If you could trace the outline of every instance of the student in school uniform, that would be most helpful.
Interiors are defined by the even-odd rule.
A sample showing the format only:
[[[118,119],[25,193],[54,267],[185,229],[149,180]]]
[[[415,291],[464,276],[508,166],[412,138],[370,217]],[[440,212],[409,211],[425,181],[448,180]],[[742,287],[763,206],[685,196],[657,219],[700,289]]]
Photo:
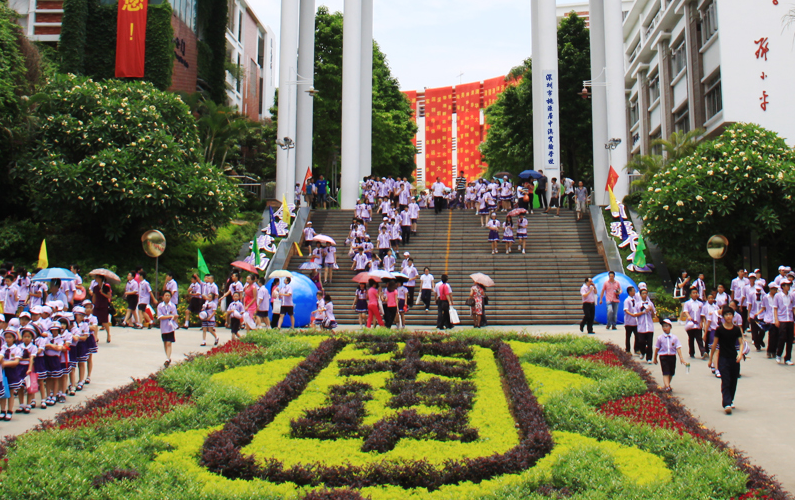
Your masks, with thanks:
[[[677,336],[671,333],[672,325],[671,320],[666,318],[661,321],[663,334],[657,338],[654,349],[654,364],[660,364],[662,371],[664,384],[663,391],[667,392],[671,392],[671,381],[675,374],[676,368],[676,362],[677,354],[682,365],[686,364],[682,351],[682,346]]]
[[[188,329],[190,326],[190,321],[193,315],[197,316],[201,312],[204,301],[202,297],[202,284],[198,275],[194,274],[191,277],[191,283],[188,288],[188,305],[185,314],[185,320],[183,328]]]
[[[707,297],[706,301],[702,306],[701,313],[703,333],[704,335],[703,339],[705,350],[708,350],[712,343],[715,331],[720,322],[720,310],[715,302],[715,297],[713,293],[710,293]]]
[[[517,233],[518,245],[521,249],[521,253],[524,254],[526,253],[526,247],[528,222],[524,214],[520,214],[517,223]]]
[[[419,274],[414,264],[413,258],[409,257],[405,261],[405,264],[400,271],[408,277],[408,279],[404,285],[408,292],[408,298],[407,305],[409,309],[414,305],[414,301],[416,284],[416,279],[419,275]]]
[[[387,233],[387,227],[382,225],[379,232],[377,239],[377,245],[379,256],[382,258],[390,252],[391,248],[391,243],[389,235]]]
[[[403,206],[402,210],[399,214],[399,218],[401,230],[401,238],[402,244],[407,245],[410,243],[411,229],[411,217],[408,209],[408,205]]]
[[[390,220],[391,229],[390,233],[391,243],[391,247],[397,252],[401,243],[401,236],[402,236],[400,223],[393,217]]]
[[[171,300],[172,304],[176,307],[178,306],[179,298],[178,284],[176,281],[174,272],[167,272],[165,280],[163,287],[163,291],[171,291]]]
[[[202,342],[199,346],[206,346],[206,337],[209,332],[215,339],[214,345],[217,346],[219,342],[219,339],[215,331],[216,322],[215,320],[215,316],[218,304],[216,299],[217,295],[210,291],[206,296],[206,300],[202,307],[202,310],[199,316],[202,321]]]
[[[127,308],[125,316],[120,326],[127,327],[132,326],[135,328],[141,328],[140,322],[138,318],[138,313],[137,309],[138,301],[139,286],[134,275],[131,271],[127,276],[127,282],[125,286],[124,298],[127,304]]]
[[[707,294],[706,289],[706,285],[704,279],[704,274],[699,272],[698,278],[694,281],[693,285],[698,289],[699,293],[699,300],[706,303],[706,296]]]
[[[16,313],[18,306],[18,300],[19,288],[15,283],[15,277],[11,274],[7,274],[4,279],[5,287],[6,285],[3,313],[5,317],[5,322],[8,323],[11,319],[16,317]]]
[[[705,350],[703,340],[701,312],[703,308],[703,304],[698,299],[698,288],[692,287],[690,291],[690,300],[684,303],[683,308],[683,315],[685,318],[685,327],[688,337],[688,342],[689,354],[691,358],[695,358],[695,345],[698,344],[699,354],[702,358],[706,359],[708,355]]]
[[[486,227],[489,232],[488,237],[488,241],[491,242],[492,252],[492,256],[498,253],[497,246],[499,242],[499,231],[502,224],[497,220],[495,212],[491,212],[490,216],[490,220],[486,223]]]
[[[87,342],[88,338],[91,334],[89,324],[85,321],[86,315],[85,309],[81,306],[76,306],[73,310],[74,320],[73,328],[72,347],[69,353],[71,367],[69,391],[70,396],[74,394],[72,387],[77,391],[82,391],[86,377],[86,367],[89,355]]]
[[[48,330],[42,330],[37,324],[35,327],[37,336],[34,340],[37,349],[36,354],[33,360],[34,369],[33,370],[37,375],[39,387],[39,393],[41,397],[41,404],[40,409],[47,409],[47,385],[48,371],[45,362],[45,346],[49,343],[50,333]],[[35,408],[37,403],[33,400],[30,405]]]
[[[45,362],[47,370],[47,391],[49,395],[45,400],[46,406],[52,406],[59,402],[61,394],[56,394],[59,389],[61,377],[64,375],[60,360],[60,356],[61,352],[64,348],[64,341],[62,335],[64,325],[59,321],[53,323],[49,331],[51,336],[45,346]]]
[[[742,297],[741,304],[746,308],[748,325],[751,331],[752,337],[752,341],[758,352],[765,346],[764,341],[764,331],[760,325],[761,319],[758,318],[759,314],[762,309],[762,299],[764,295],[764,290],[762,285],[760,285],[756,273],[751,273],[748,278],[749,283],[742,292]]]
[[[715,295],[715,301],[718,308],[722,308],[727,305],[732,298],[726,293],[725,288],[722,284],[718,284],[717,288],[717,292]]]
[[[652,364],[654,324],[653,319],[656,314],[656,308],[651,300],[648,296],[648,291],[646,283],[640,283],[638,287],[640,291],[640,298],[638,322],[638,336],[640,340],[641,350],[641,354],[645,356],[648,364]]]
[[[362,272],[366,271],[367,266],[370,260],[364,253],[364,249],[359,246],[358,251],[354,256],[352,265],[350,269],[358,272]]]
[[[775,316],[773,310],[774,301],[778,291],[778,284],[773,280],[768,285],[769,293],[763,296],[762,300],[763,310],[761,314],[762,319],[766,326],[765,328],[768,332],[767,353],[767,359],[771,359],[775,358],[776,352],[778,345],[778,329],[775,324]]]
[[[257,290],[256,301],[257,305],[256,316],[256,327],[261,328],[264,322],[267,326],[270,307],[270,293],[266,284],[265,277],[259,277],[258,282],[259,286]]]
[[[93,356],[98,353],[98,339],[99,325],[97,317],[93,313],[94,305],[89,299],[83,301],[82,306],[85,309],[86,315],[84,322],[88,324],[89,335],[86,341],[86,347],[88,355],[87,364],[87,374],[83,384],[90,384],[93,370]]]
[[[726,414],[731,415],[735,406],[734,402],[740,368],[740,363],[743,359],[743,353],[737,350],[737,342],[742,340],[742,329],[734,324],[735,311],[725,306],[721,312],[722,321],[715,331],[715,337],[711,347],[710,365],[714,366],[717,361],[717,368],[721,375],[721,386],[722,400],[721,404]],[[717,350],[717,360],[715,359]]]
[[[365,283],[359,283],[354,295],[353,303],[351,308],[357,313],[360,327],[364,328],[365,323],[367,319],[368,309],[368,293]]]
[[[227,286],[227,290],[221,298],[222,301],[226,297],[226,303],[227,309],[233,300],[233,294],[238,293],[238,294],[243,292],[243,284],[239,280],[239,273],[233,272],[230,277],[230,281]]]
[[[552,208],[557,208],[556,217],[560,217],[560,186],[556,178],[553,177],[551,182],[550,199],[549,205],[543,213],[548,214]]]
[[[167,290],[163,294],[163,300],[157,307],[157,317],[160,323],[161,336],[164,346],[165,355],[167,359],[163,365],[167,368],[171,363],[172,344],[175,342],[175,330],[177,326],[176,320],[178,319],[178,315],[176,305],[171,301],[172,297],[171,292]]]
[[[405,328],[405,314],[408,309],[408,289],[404,284],[400,283],[397,288],[398,310],[397,309],[398,317],[398,328],[401,329]]]
[[[506,254],[511,254],[511,247],[514,240],[513,231],[513,223],[512,216],[508,215],[504,224],[503,225],[503,241],[505,244]]]
[[[425,267],[423,273],[420,277],[421,285],[421,292],[420,299],[425,306],[425,311],[429,311],[430,308],[432,291],[434,290],[434,276],[430,273],[430,269],[427,267]]]
[[[391,251],[385,255],[382,259],[382,266],[384,270],[390,273],[394,271],[396,260]]]
[[[639,349],[639,343],[637,333],[637,319],[638,309],[637,304],[639,301],[634,287],[630,285],[627,289],[628,296],[624,301],[623,307],[624,315],[625,339],[625,349],[627,353],[631,353],[630,342],[634,333],[634,352],[637,353]]]
[[[776,354],[776,361],[779,365],[783,363],[789,366],[795,364],[792,360],[793,330],[793,308],[792,297],[790,294],[791,282],[785,279],[780,282],[780,289],[773,302],[774,319],[774,323],[778,331],[778,338]]]
[[[312,254],[312,245],[314,241],[314,238],[316,234],[312,226],[312,222],[308,221],[306,224],[306,228],[303,230],[304,242],[307,247],[307,254]]]
[[[411,222],[411,231],[413,235],[417,235],[417,224],[420,212],[420,208],[415,198],[411,198],[408,208]]]
[[[329,294],[325,294],[323,298],[324,302],[323,310],[324,316],[324,320],[320,326],[324,329],[333,331],[338,325],[335,317],[334,310],[334,306],[332,298]]]
[[[233,339],[240,339],[239,331],[241,326],[241,321],[245,312],[245,308],[240,299],[241,295],[238,291],[232,294],[232,300],[226,311],[226,319],[232,334]]]
[[[281,308],[281,313],[277,327],[277,328],[281,329],[285,316],[290,315],[291,329],[295,328],[294,306],[293,299],[293,289],[291,285],[291,277],[284,277],[284,284],[279,291],[282,303]]]
[[[14,404],[14,392],[24,386],[24,376],[20,376],[20,372],[19,367],[22,354],[20,348],[15,344],[18,340],[17,332],[11,330],[7,330],[3,333],[4,341],[0,354],[2,354],[2,364],[5,375],[7,379],[10,393],[5,395],[4,399],[0,400],[0,414],[4,413],[3,420],[8,421],[12,420]]]

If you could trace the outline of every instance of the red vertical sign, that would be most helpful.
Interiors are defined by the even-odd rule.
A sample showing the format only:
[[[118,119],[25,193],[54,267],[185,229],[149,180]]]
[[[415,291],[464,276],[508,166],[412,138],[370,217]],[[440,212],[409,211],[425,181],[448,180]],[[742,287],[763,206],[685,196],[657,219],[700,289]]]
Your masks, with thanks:
[[[425,130],[426,169],[425,180],[427,185],[433,184],[438,176],[447,186],[451,186],[452,179],[452,87],[442,87],[444,88],[427,89],[425,93]]]
[[[481,156],[478,148],[481,142],[480,112],[481,90],[480,81],[456,86],[457,141],[457,155],[458,171],[471,181],[480,177],[482,173]]]
[[[119,0],[118,9],[116,54],[115,77],[127,77],[140,78],[144,77],[145,55],[145,42],[148,0]]]

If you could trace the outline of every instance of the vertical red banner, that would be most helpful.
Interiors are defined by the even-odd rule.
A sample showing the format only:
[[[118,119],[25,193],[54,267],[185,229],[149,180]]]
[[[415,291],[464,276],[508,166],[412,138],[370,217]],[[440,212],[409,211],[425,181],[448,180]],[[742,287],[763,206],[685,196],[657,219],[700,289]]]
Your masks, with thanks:
[[[444,88],[426,89],[425,96],[425,138],[426,166],[425,181],[427,185],[433,184],[438,176],[447,186],[452,186],[453,177],[452,172],[452,87],[442,87]]]
[[[115,77],[124,77],[140,78],[144,77],[145,57],[145,45],[147,14],[148,0],[119,0],[118,9],[116,54]]]
[[[457,141],[457,155],[458,171],[464,175],[470,181],[479,178],[482,172],[481,163],[481,156],[478,148],[481,142],[480,112],[481,92],[480,81],[456,86]]]
[[[403,91],[410,104],[412,112],[412,118],[416,124],[417,106],[417,91]],[[413,173],[413,178],[417,180],[416,161],[416,146],[417,138],[416,133],[412,139],[412,143],[415,149],[415,155],[414,159],[415,163],[415,170]]]
[[[496,102],[499,96],[505,89],[507,85],[504,75],[500,77],[492,78],[484,81],[483,88],[483,104],[484,110]],[[487,132],[490,127],[487,123],[483,125],[482,140],[485,143],[487,136]],[[482,167],[487,168],[487,164],[484,163]]]

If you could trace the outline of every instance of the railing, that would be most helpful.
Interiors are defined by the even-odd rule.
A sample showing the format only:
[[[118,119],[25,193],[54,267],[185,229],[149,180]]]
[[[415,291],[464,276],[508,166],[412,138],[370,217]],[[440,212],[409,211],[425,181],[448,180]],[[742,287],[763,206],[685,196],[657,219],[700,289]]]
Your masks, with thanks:
[[[639,42],[635,47],[635,48],[629,57],[629,64],[632,64],[639,54],[639,53],[641,49],[641,42]]]
[[[287,237],[280,242],[263,275],[267,278],[273,271],[277,270],[284,269],[289,261],[290,253],[295,243],[300,243],[310,212],[309,207],[304,207],[296,210],[296,215]]]
[[[653,18],[646,31],[646,38],[647,40],[657,25],[661,18],[664,10],[662,5],[658,11]]]
[[[590,205],[590,213],[592,225],[597,244],[602,249],[605,262],[609,271],[617,273],[624,273],[621,256],[615,241],[609,234],[606,228],[606,223],[602,213],[604,208],[597,205]]]

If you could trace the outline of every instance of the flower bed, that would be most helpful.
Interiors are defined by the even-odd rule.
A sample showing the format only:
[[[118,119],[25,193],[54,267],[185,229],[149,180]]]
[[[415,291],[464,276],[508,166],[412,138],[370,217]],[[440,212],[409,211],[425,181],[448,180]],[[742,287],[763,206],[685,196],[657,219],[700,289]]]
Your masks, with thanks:
[[[620,499],[785,498],[777,484],[698,423],[676,399],[658,390],[646,371],[618,349],[584,337],[534,337],[478,331],[411,335],[378,330],[371,334],[346,337],[308,336],[253,332],[244,340],[168,368],[145,380],[107,393],[78,409],[59,414],[56,427],[51,424],[0,445],[0,455],[10,460],[2,481],[7,498],[119,499],[169,499],[369,499],[373,500],[584,497]]]

